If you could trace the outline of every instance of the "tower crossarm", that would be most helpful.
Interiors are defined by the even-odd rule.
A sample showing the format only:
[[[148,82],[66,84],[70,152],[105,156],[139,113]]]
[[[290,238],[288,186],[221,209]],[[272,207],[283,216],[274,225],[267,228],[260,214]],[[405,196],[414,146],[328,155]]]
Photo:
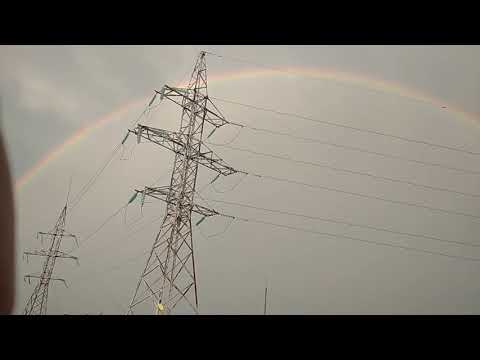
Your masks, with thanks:
[[[72,234],[64,232],[55,233],[53,232],[38,232],[39,235],[57,236],[70,237],[71,237],[75,238],[76,236]]]
[[[193,97],[194,96],[193,89],[189,88],[179,88],[166,85],[159,91],[155,90],[156,93],[159,94],[161,99],[165,98],[173,102],[181,107],[185,110],[190,111],[190,108],[186,108],[185,104],[196,104],[200,106],[205,99],[207,104],[205,108],[205,118],[204,120],[217,128],[229,123],[220,111],[207,95],[197,94],[195,101]]]
[[[161,129],[151,127],[139,124],[135,129],[129,131],[137,136],[137,142],[140,142],[141,139],[145,139],[181,155],[185,155],[186,146],[178,133]],[[204,152],[200,151],[195,151],[189,155],[193,161],[225,176],[239,172],[228,165],[202,142],[202,145],[209,150]]]
[[[203,142],[202,145],[209,151],[201,152],[198,157],[198,163],[204,166],[213,170],[222,175],[226,176],[237,173],[237,172],[241,172],[228,165],[210,149]]]
[[[59,281],[63,282],[66,287],[68,287],[66,280],[61,278],[45,278],[40,275],[30,275],[30,274],[24,276],[24,281],[27,280],[30,282],[31,279],[39,279],[40,281],[44,280],[43,281],[49,280],[47,281]]]
[[[63,258],[76,260],[78,264],[78,258],[74,256],[72,256],[64,252],[60,251],[55,251],[51,252],[46,250],[41,249],[43,250],[37,250],[25,251],[24,253],[24,257],[25,255],[28,260],[28,256],[43,256],[47,257],[49,256],[59,258]]]
[[[157,187],[153,188],[151,187],[147,187],[143,190],[134,190],[140,195],[145,196],[149,196],[162,201],[168,204],[174,204],[177,200],[175,197],[169,196],[169,186],[163,186],[161,187]],[[191,211],[203,216],[206,217],[218,215],[226,217],[231,217],[228,215],[222,214],[215,210],[196,204],[191,205]]]
[[[165,130],[151,127],[139,124],[135,129],[129,131],[137,136],[137,143],[140,143],[141,139],[147,140],[163,147],[176,153],[181,153],[185,146],[183,142],[180,139],[177,133],[175,132]]]
[[[74,239],[74,240],[78,247],[78,239],[76,235],[62,231],[63,232],[38,232],[37,235],[37,241],[39,235],[42,243],[43,243],[43,240],[44,236],[53,237],[61,237],[63,238],[68,237]]]

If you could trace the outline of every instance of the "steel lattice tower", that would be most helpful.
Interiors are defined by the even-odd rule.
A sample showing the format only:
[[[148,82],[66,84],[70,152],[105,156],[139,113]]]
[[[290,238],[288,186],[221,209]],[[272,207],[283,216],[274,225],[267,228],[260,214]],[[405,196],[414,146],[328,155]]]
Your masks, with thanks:
[[[182,303],[186,308],[198,314],[198,293],[192,233],[192,212],[199,214],[205,217],[222,214],[194,203],[195,189],[199,164],[218,173],[216,179],[221,175],[228,175],[238,172],[224,163],[222,159],[215,155],[202,141],[205,121],[214,126],[212,133],[219,127],[228,123],[218,109],[208,97],[207,86],[207,71],[204,51],[197,58],[188,86],[184,88],[177,88],[166,85],[160,91],[156,91],[150,106],[159,94],[160,100],[167,99],[182,107],[180,130],[175,132],[139,125],[134,130],[130,130],[127,134],[134,133],[137,137],[137,141],[146,140],[175,152],[174,164],[169,186],[149,188],[136,192],[132,201],[138,193],[142,195],[142,205],[146,195],[166,202],[166,212],[161,226],[139,280],[129,307],[128,314],[131,314],[141,306],[157,314],[170,314],[177,304]],[[207,147],[207,152],[201,149]]]
[[[37,240],[40,235],[42,245],[45,241],[45,237],[48,239],[47,244],[47,248],[41,250],[27,251],[23,253],[28,258],[30,255],[46,257],[40,275],[26,275],[23,280],[28,279],[29,283],[31,278],[38,279],[36,286],[26,305],[24,312],[25,315],[45,315],[47,311],[47,304],[49,287],[50,281],[62,281],[67,286],[66,280],[52,277],[57,258],[68,258],[78,261],[77,257],[72,256],[64,252],[60,251],[61,242],[64,237],[68,237],[73,238],[76,242],[76,236],[65,232],[65,224],[67,209],[66,203],[52,231],[48,232],[37,232]]]

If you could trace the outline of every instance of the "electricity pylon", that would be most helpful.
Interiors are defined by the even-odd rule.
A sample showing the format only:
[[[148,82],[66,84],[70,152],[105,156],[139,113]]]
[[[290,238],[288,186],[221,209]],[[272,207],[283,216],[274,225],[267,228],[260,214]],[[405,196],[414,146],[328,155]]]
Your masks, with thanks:
[[[64,237],[68,237],[74,239],[77,243],[77,239],[75,235],[65,232],[65,224],[68,199],[67,202],[62,210],[58,219],[52,231],[48,232],[37,232],[37,240],[40,235],[42,245],[46,237],[48,240],[47,247],[41,250],[25,251],[23,256],[26,256],[28,262],[28,256],[42,256],[46,258],[43,265],[41,275],[36,275],[30,274],[25,276],[23,280],[28,279],[29,283],[32,278],[39,280],[36,286],[26,305],[24,312],[25,315],[45,315],[47,312],[47,304],[49,287],[50,281],[61,281],[67,286],[65,279],[52,277],[57,258],[63,258],[74,259],[78,262],[78,258],[68,254],[59,250]]]
[[[128,315],[142,306],[157,314],[170,314],[178,304],[183,304],[186,308],[198,315],[198,293],[192,234],[192,211],[203,216],[197,225],[207,217],[217,215],[226,216],[214,210],[195,204],[194,199],[198,168],[201,165],[218,173],[214,181],[221,175],[226,176],[239,172],[228,165],[202,142],[205,121],[214,127],[209,136],[218,128],[229,123],[208,97],[205,52],[201,52],[196,61],[190,81],[186,88],[177,88],[166,85],[160,91],[156,91],[150,106],[159,94],[160,100],[167,99],[182,107],[180,130],[175,132],[139,125],[128,133],[136,134],[138,144],[143,140],[152,142],[174,152],[175,156],[170,185],[156,188],[146,188],[135,193],[131,201],[141,192],[143,203],[146,195],[166,202],[166,213],[147,260],[145,267],[142,272],[128,310]],[[208,151],[201,151],[204,146]]]

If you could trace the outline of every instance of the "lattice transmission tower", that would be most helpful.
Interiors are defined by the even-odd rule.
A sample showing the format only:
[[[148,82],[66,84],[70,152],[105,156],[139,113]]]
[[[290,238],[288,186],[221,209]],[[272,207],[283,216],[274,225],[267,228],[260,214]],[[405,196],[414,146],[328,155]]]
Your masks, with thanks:
[[[131,133],[136,134],[138,144],[143,140],[155,143],[175,153],[174,164],[171,176],[170,185],[158,187],[145,187],[142,191],[136,190],[131,202],[139,193],[142,197],[142,205],[146,195],[166,202],[166,212],[129,306],[128,315],[141,309],[150,313],[161,314],[170,314],[175,307],[198,314],[198,287],[196,274],[192,233],[192,211],[203,216],[197,225],[207,217],[216,215],[227,216],[194,203],[195,189],[199,164],[217,173],[215,180],[221,175],[225,176],[240,172],[229,166],[202,142],[205,122],[214,127],[209,136],[218,128],[229,123],[208,97],[207,86],[207,71],[205,57],[205,52],[201,52],[197,59],[187,88],[177,88],[166,85],[159,91],[156,90],[150,106],[159,94],[160,100],[167,99],[182,107],[181,121],[179,131],[175,132],[150,127],[139,124],[133,129],[129,129],[127,135]]]
[[[37,239],[40,237],[42,245],[46,242],[46,247],[40,250],[26,251],[24,253],[28,260],[28,256],[39,256],[46,257],[42,267],[42,271],[39,275],[31,274],[25,276],[24,280],[28,279],[29,284],[32,278],[38,281],[32,294],[27,302],[24,312],[25,315],[45,315],[47,312],[47,304],[50,281],[61,281],[67,286],[65,279],[52,277],[57,258],[63,258],[74,259],[78,262],[78,258],[59,250],[64,237],[73,239],[78,244],[76,236],[65,231],[65,225],[68,199],[53,229],[48,232],[37,232]]]

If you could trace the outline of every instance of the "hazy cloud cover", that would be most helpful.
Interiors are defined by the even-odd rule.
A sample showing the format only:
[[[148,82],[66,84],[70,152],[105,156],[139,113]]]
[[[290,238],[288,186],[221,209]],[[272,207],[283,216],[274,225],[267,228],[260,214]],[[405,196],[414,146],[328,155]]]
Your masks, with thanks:
[[[389,93],[383,93],[336,80],[279,74],[209,82],[209,93],[213,96],[310,116],[315,118],[480,151],[480,124],[449,110],[450,106],[472,113],[480,113],[480,46],[47,46],[1,46],[0,51],[1,94],[3,106],[3,130],[14,175],[17,179],[53,148],[77,131],[134,100],[151,96],[153,89],[184,79],[191,71],[196,56],[201,49],[274,67],[327,68],[393,82],[440,99],[448,109]],[[233,222],[223,235],[208,237],[225,229],[229,222],[217,218],[204,221],[194,232],[201,313],[262,313],[264,285],[269,282],[269,312],[283,314],[362,313],[479,313],[480,291],[478,280],[480,263],[464,261],[255,224]],[[54,283],[49,296],[49,313],[124,313],[145,260],[143,253],[149,249],[160,224],[154,222],[130,238],[125,235],[163,214],[163,205],[151,202],[141,212],[138,205],[133,204],[74,252],[80,259],[80,266],[59,260],[54,273],[70,282],[68,290]],[[231,177],[215,183],[202,193],[206,198],[242,203],[459,241],[478,243],[478,219],[432,211],[249,177],[230,191],[241,177]],[[51,229],[65,201],[69,179],[73,175],[72,194],[76,194],[101,165],[145,105],[134,106],[65,151],[16,192],[17,232],[17,313],[21,312],[34,286],[22,283],[23,274],[39,271],[40,259],[21,260],[22,251],[40,247],[33,234]],[[230,145],[414,182],[479,194],[478,176],[383,158],[291,138],[244,130]],[[212,145],[213,149],[233,167],[339,189],[478,215],[480,211],[477,198],[424,189],[260,156]],[[117,157],[67,218],[68,230],[79,235],[81,242],[130,197],[133,190],[155,182],[168,183],[173,155],[152,144],[135,145],[131,138],[121,155]],[[337,128],[216,102],[228,119],[261,127],[430,162],[479,171],[477,157]],[[329,223],[209,202],[209,206],[231,214],[363,239],[480,258],[478,249]],[[163,103],[141,122],[151,126],[176,130],[181,112],[174,105]],[[209,56],[207,62],[209,76],[242,71],[252,66]],[[208,140],[225,145],[236,136],[238,129],[226,126]],[[201,168],[198,189],[207,184],[216,174]],[[74,246],[66,240],[63,246],[68,250]]]

